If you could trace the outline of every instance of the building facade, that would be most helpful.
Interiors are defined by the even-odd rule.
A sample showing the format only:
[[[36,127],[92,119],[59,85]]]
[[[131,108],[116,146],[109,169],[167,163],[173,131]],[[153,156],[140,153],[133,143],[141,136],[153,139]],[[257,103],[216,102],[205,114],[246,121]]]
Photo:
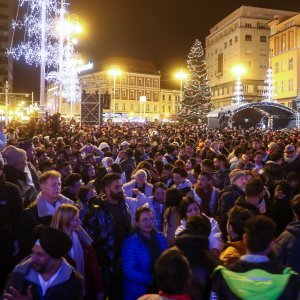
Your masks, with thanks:
[[[180,107],[181,94],[180,90],[170,89],[161,89],[160,96],[161,94],[160,103],[160,119],[163,120],[176,120]]]
[[[0,83],[1,89],[5,84],[7,80],[9,85],[10,90],[12,90],[13,70],[13,64],[12,57],[7,57],[6,51],[10,48],[10,46],[12,35],[12,30],[11,21],[13,18],[13,12],[14,0],[0,0]]]
[[[266,77],[266,72],[269,66],[269,43],[270,29],[267,24],[271,20],[278,16],[292,16],[297,13],[292,12],[246,6],[242,6],[229,15],[217,24],[210,30],[210,34],[206,38],[206,57],[208,69],[208,76],[211,84],[213,96],[212,101],[214,108],[224,107],[231,104],[234,93],[234,88],[236,83],[237,75],[232,73],[232,69],[237,66],[243,66],[247,72],[241,78],[243,86],[243,90],[245,102],[261,101],[264,88],[264,81]]]
[[[300,13],[292,17],[283,19],[276,18],[269,23],[269,26],[271,31],[270,40],[271,60],[271,64],[273,72],[274,92],[274,98],[280,103],[293,108],[293,102],[299,93],[300,83],[300,68],[299,70],[300,62]]]

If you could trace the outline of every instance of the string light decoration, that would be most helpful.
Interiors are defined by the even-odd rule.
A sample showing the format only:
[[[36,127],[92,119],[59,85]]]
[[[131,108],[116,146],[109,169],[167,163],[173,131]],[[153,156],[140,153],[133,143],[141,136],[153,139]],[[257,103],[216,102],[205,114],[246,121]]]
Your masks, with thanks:
[[[14,47],[13,46],[13,41],[8,53],[8,54],[13,56],[14,59],[19,60],[23,57],[28,64],[31,65],[40,66],[40,109],[41,117],[43,118],[45,114],[45,88],[46,70],[48,71],[52,68],[57,68],[57,63],[59,60],[59,43],[55,31],[55,27],[62,11],[66,9],[66,4],[61,7],[61,0],[19,0],[19,2],[16,19],[12,21],[13,33],[17,29],[24,29],[24,40]],[[19,19],[19,10],[23,8],[25,12],[23,17]]]
[[[197,39],[192,46],[188,55],[187,65],[188,71],[188,79],[187,79],[184,87],[183,98],[181,104],[181,110],[179,113],[179,118],[183,120],[187,120],[193,122],[205,122],[207,113],[211,110],[211,104],[210,100],[212,96],[210,85],[208,79],[208,74],[205,56],[203,48],[201,42]]]
[[[237,66],[232,69],[232,73],[234,73],[237,77],[236,84],[235,84],[233,96],[232,101],[232,105],[239,105],[243,104],[244,100],[243,92],[243,88],[241,78],[241,76],[245,74],[246,73],[246,69],[242,66]]]
[[[17,45],[9,50],[9,53],[17,60],[24,58],[26,62],[30,65],[40,66],[43,58],[45,61],[45,65],[49,68],[57,65],[59,52],[58,51],[58,40],[55,31],[55,27],[61,11],[60,5],[60,1],[56,0],[20,0],[18,11],[21,7],[26,11],[22,19],[16,19],[12,21],[12,27],[14,31],[18,29],[24,29],[24,40]],[[45,31],[45,50],[41,51],[42,45],[42,32]]]
[[[269,102],[273,102],[274,100],[275,92],[274,94],[273,77],[273,72],[271,68],[267,69],[265,84],[265,85],[263,93],[263,101]]]

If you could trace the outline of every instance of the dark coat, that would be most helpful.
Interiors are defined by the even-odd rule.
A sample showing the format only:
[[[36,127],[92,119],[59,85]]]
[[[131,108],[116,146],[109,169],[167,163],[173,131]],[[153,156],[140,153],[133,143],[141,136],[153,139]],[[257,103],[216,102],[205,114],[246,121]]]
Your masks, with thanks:
[[[250,263],[240,260],[228,266],[228,270],[229,269],[235,272],[241,273],[249,271],[253,269],[261,269],[266,271],[272,274],[283,274],[284,267],[275,262],[270,261],[266,262],[258,263]],[[231,290],[224,279],[220,271],[216,271],[213,276],[213,282],[211,292],[211,299],[220,300],[239,300],[240,298],[235,295]],[[277,300],[286,300],[297,299],[299,292],[299,278],[297,274],[292,275],[287,283],[283,292]],[[272,300],[270,299],[264,299],[267,300]]]
[[[33,300],[79,300],[83,299],[83,281],[80,275],[63,259],[61,264],[61,268],[59,273],[57,277],[50,286],[47,290],[45,295],[42,297],[42,291],[38,277],[38,273],[31,267],[31,258],[29,258],[17,265],[12,274],[9,280],[9,285],[14,286],[13,282],[13,278],[17,277],[13,275],[17,275],[20,280],[23,284],[22,292],[25,293],[29,285],[32,285]]]
[[[235,206],[239,206],[250,211],[254,217],[254,215],[258,215],[260,214],[260,210],[254,205],[253,205],[250,203],[246,201],[245,196],[242,196],[238,198],[235,203]]]
[[[230,209],[234,206],[235,202],[240,196],[244,196],[245,195],[243,191],[236,185],[233,184],[226,188],[220,193],[219,200],[219,219],[220,217],[219,223],[222,234],[223,241],[227,241],[227,231],[226,229],[228,217],[227,214]]]
[[[209,243],[208,238],[200,235],[196,232],[190,229],[185,229],[177,238],[175,244],[183,253],[188,260],[190,264],[192,271],[192,281],[190,291],[193,299],[209,299],[209,292],[211,285],[211,275],[215,267],[218,265],[219,261],[209,250]]]
[[[3,171],[5,175],[7,181],[12,183],[18,186],[20,190],[23,197],[24,205],[24,207],[26,207],[35,200],[35,199],[37,195],[37,191],[34,187],[30,187],[28,190],[27,184],[27,180],[25,172],[22,172],[15,168],[11,166],[5,165]]]
[[[99,195],[98,197],[90,199],[89,205],[89,209],[86,215],[83,227],[86,230],[93,240],[103,278],[105,285],[109,287],[115,271],[117,257],[116,248],[116,243],[115,239],[116,237],[114,219],[107,205],[104,195]],[[120,203],[122,210],[124,225],[129,235],[131,224],[131,219],[130,210],[126,203]]]
[[[278,257],[278,261],[282,264],[290,267],[298,273],[300,273],[300,222],[296,221],[289,224],[286,229],[276,240],[276,250]]]

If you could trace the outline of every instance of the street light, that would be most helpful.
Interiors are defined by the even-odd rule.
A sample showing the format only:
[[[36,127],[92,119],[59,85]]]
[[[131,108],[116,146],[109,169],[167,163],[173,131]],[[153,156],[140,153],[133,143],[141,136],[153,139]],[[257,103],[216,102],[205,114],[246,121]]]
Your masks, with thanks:
[[[116,94],[116,78],[117,76],[121,76],[122,72],[119,67],[120,66],[112,66],[111,69],[108,70],[108,74],[111,76],[113,76],[114,83],[113,92],[113,118],[115,121],[115,110]]]
[[[233,100],[233,104],[239,105],[242,104],[243,100],[243,89],[241,80],[241,76],[245,74],[246,72],[246,68],[241,65],[239,65],[232,68],[232,72],[236,77],[236,82],[234,96],[232,100]]]
[[[182,104],[183,98],[183,81],[187,79],[188,75],[188,74],[181,69],[175,74],[176,78],[180,80],[180,104]]]
[[[141,108],[143,108],[144,106],[143,115],[144,121],[146,121],[146,105],[147,97],[145,96],[140,96],[139,100],[140,102],[140,113],[142,114],[142,110]]]

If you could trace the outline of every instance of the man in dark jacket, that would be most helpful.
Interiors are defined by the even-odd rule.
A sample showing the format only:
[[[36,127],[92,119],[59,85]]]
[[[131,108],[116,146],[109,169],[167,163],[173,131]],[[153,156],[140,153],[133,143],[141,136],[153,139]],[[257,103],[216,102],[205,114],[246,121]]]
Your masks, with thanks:
[[[109,299],[122,299],[122,279],[120,276],[122,272],[120,263],[121,247],[123,242],[129,233],[131,225],[131,219],[130,210],[125,201],[125,197],[122,186],[122,182],[119,174],[114,173],[105,175],[102,180],[102,193],[96,198],[90,200],[90,208],[85,218],[84,227],[92,238],[95,244],[95,248],[97,252],[99,263],[104,280],[106,289],[106,293]]]
[[[222,234],[223,241],[227,241],[227,232],[226,227],[228,218],[227,215],[228,211],[234,206],[235,202],[240,196],[245,196],[244,192],[246,187],[246,175],[244,171],[238,169],[234,169],[230,174],[230,181],[231,185],[223,190],[220,195],[219,200],[219,207],[220,223],[220,227]]]
[[[272,251],[276,225],[270,218],[261,215],[252,217],[246,222],[245,233],[245,241],[248,255],[243,255],[239,260],[226,268],[220,266],[216,268],[214,273],[210,299],[234,300],[241,299],[258,299],[258,294],[260,299],[270,300],[275,299],[282,300],[297,299],[299,294],[299,279],[298,274],[289,269],[284,267],[277,263],[269,260],[268,255]]]
[[[63,257],[69,252],[72,246],[72,241],[65,232],[52,228],[41,225],[36,228],[34,235],[34,243],[31,256],[17,265],[8,281],[6,290],[4,294],[4,299],[28,299],[37,300],[41,299],[50,300],[79,300],[83,299],[83,280],[73,267],[70,266]]]
[[[37,194],[37,192],[33,184],[31,186],[26,173],[24,172],[27,167],[27,156],[25,151],[21,149],[17,148],[13,146],[7,146],[4,151],[4,156],[6,160],[6,164],[3,170],[7,181],[17,185],[19,188],[23,197],[24,203],[24,207],[26,207],[32,202],[33,202]]]
[[[3,163],[0,159],[0,246],[0,290],[0,294],[3,289],[6,278],[12,269],[14,265],[14,256],[18,254],[19,250],[19,242],[22,228],[21,224],[21,220],[23,208],[22,196],[18,187],[15,185],[6,181],[3,172]]]
[[[286,266],[293,268],[296,272],[300,273],[300,214],[300,195],[296,195],[291,202],[291,207],[294,213],[295,221],[290,223],[287,227],[285,231],[276,239],[276,250],[278,257],[279,262]]]

